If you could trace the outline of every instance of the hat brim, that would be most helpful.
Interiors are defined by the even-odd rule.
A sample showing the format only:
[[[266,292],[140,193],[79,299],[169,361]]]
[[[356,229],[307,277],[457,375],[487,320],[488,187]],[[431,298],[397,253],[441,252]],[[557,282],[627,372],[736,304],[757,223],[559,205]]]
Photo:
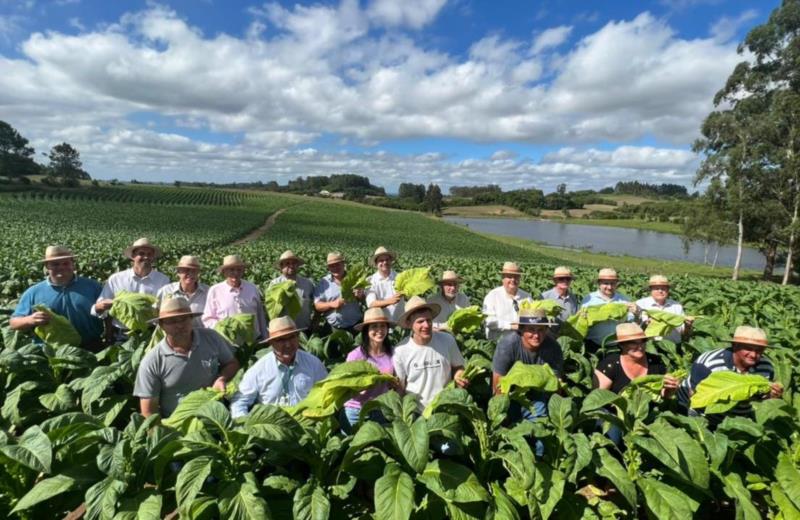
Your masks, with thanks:
[[[247,268],[251,265],[247,263],[237,263],[235,264],[231,264],[219,266],[217,269],[218,273],[222,274],[223,270],[228,268],[237,267]]]
[[[511,324],[512,328],[517,329],[528,326],[534,327],[536,326],[552,328],[558,326],[558,324],[554,322],[536,323],[527,323],[513,322]]]
[[[165,316],[160,316],[147,321],[150,324],[159,324],[160,320],[173,318],[178,317],[190,316],[191,318],[202,316],[203,312],[194,312],[190,311],[188,312],[176,313]]]
[[[388,328],[394,327],[395,323],[389,320],[373,320],[369,321],[365,321],[361,323],[357,324],[353,327],[356,331],[360,332],[363,328],[371,324],[378,323],[382,323],[387,324]]]
[[[370,266],[375,267],[377,267],[376,260],[379,257],[384,256],[388,256],[392,259],[393,263],[397,258],[397,256],[394,252],[390,251],[385,251],[387,252],[382,252],[376,255],[372,255],[369,262]]]
[[[162,252],[160,248],[156,246],[152,245],[144,245],[134,246],[132,245],[124,250],[124,256],[132,260],[133,258],[133,250],[141,248],[148,248],[154,250],[153,258],[156,259],[160,258],[162,256]]]
[[[40,260],[40,263],[44,263],[72,258],[76,258],[77,255],[73,254],[71,255],[65,255],[47,258]]]
[[[570,274],[554,274],[552,277],[552,279],[556,279],[565,278],[572,280],[576,279],[575,278],[574,275]]]
[[[434,303],[426,303],[426,304],[418,306],[414,308],[403,313],[397,322],[401,325],[400,326],[407,329],[410,328],[410,324],[408,322],[408,318],[413,314],[418,312],[422,310],[430,310],[434,317],[438,315],[441,311],[441,305]]]
[[[289,257],[291,258],[287,258],[278,261],[274,264],[275,268],[280,270],[282,268],[281,264],[289,260],[296,260],[298,264],[298,268],[306,263],[301,259],[297,257]]]
[[[727,338],[722,340],[725,341],[738,344],[744,344],[761,347],[766,348],[768,347],[768,344],[765,344],[756,340],[749,340],[746,338],[738,338],[732,337],[734,338]]]
[[[500,274],[507,274],[519,276],[522,276],[523,273],[520,271],[507,271],[503,270],[498,273]]]
[[[647,341],[653,338],[643,334],[641,336],[627,337],[622,340],[618,340],[608,341],[604,344],[609,345],[617,345],[615,346],[623,345],[630,342],[639,340],[643,341]]]
[[[267,338],[257,343],[259,344],[268,344],[275,340],[288,336],[298,334],[306,329],[302,328],[296,328],[294,329],[286,330],[276,334],[271,335]]]
[[[464,281],[463,278],[459,277],[458,278],[452,279],[443,279],[438,281],[437,284],[440,285],[447,283],[461,283]]]

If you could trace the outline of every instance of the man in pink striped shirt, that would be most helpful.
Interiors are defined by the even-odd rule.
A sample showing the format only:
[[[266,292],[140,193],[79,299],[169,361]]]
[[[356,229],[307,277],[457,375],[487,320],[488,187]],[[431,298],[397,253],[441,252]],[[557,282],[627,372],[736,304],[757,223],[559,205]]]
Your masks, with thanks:
[[[223,263],[217,270],[226,278],[224,281],[214,285],[209,289],[202,318],[204,325],[209,328],[213,328],[217,322],[227,317],[239,314],[255,314],[255,334],[257,340],[267,339],[267,325],[262,296],[256,285],[242,279],[245,269],[248,265],[237,255],[229,255],[224,258]]]

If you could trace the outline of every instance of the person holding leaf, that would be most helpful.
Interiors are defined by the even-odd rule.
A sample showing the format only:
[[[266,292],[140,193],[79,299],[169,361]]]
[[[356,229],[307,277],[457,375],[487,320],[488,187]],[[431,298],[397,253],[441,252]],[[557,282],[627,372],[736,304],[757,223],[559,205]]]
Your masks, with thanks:
[[[587,295],[581,303],[581,308],[603,305],[609,303],[623,303],[627,305],[628,309],[627,317],[622,321],[632,322],[640,313],[639,307],[626,296],[616,291],[619,284],[619,276],[614,268],[601,268],[598,273],[598,290]],[[593,324],[589,329],[584,341],[591,352],[597,351],[602,345],[605,338],[613,334],[619,321],[608,319]]]
[[[484,298],[482,311],[485,316],[486,339],[497,340],[504,332],[512,329],[512,325],[517,319],[520,307],[520,302],[531,298],[531,294],[519,288],[522,274],[521,268],[514,262],[505,262],[500,273],[502,277],[502,285],[491,290]]]
[[[314,283],[305,277],[299,276],[298,271],[300,267],[304,264],[304,261],[290,250],[287,250],[280,255],[279,259],[276,263],[276,267],[281,273],[281,275],[271,280],[269,285],[271,286],[291,280],[295,282],[296,287],[296,291],[301,303],[301,308],[298,314],[294,318],[296,323],[299,328],[306,329],[310,328],[313,309],[312,304],[314,296]]]
[[[469,307],[470,303],[469,297],[459,291],[460,285],[463,280],[459,277],[455,271],[446,270],[438,281],[440,291],[427,301],[439,305],[441,310],[433,319],[434,330],[439,331],[448,331],[447,323],[450,316],[457,310]]]
[[[245,313],[252,314],[256,317],[255,322],[255,339],[262,339],[267,337],[267,325],[262,296],[257,286],[249,281],[243,280],[244,273],[249,264],[245,263],[238,255],[228,255],[224,257],[222,265],[218,268],[218,272],[224,276],[225,280],[212,286],[209,290],[202,318],[204,325],[209,328],[213,328],[219,321],[227,317]]]
[[[369,265],[377,268],[376,272],[369,278],[370,287],[367,292],[366,299],[367,306],[385,308],[389,313],[392,320],[398,323],[405,310],[405,300],[402,294],[395,290],[395,282],[397,274],[392,268],[397,257],[395,253],[380,245],[369,259]]]
[[[329,252],[326,261],[329,274],[321,278],[314,292],[314,304],[316,311],[323,314],[329,325],[335,329],[351,330],[362,318],[361,302],[365,296],[365,290],[360,286],[367,285],[365,280],[358,279],[352,284],[347,284],[351,287],[349,295],[342,295],[342,287],[346,278],[359,274],[356,269],[347,273],[345,257],[339,252]]]
[[[571,289],[571,284],[574,279],[571,269],[565,266],[559,266],[554,269],[553,278],[554,285],[550,290],[542,292],[540,296],[542,300],[550,300],[558,303],[562,310],[556,318],[556,323],[559,325],[577,312],[578,306],[578,302],[577,297]],[[554,327],[554,333],[558,333],[559,327]]]
[[[684,316],[684,311],[682,305],[669,297],[670,291],[670,283],[667,277],[662,275],[652,275],[649,280],[649,287],[651,292],[651,296],[637,300],[636,305],[642,310],[641,317],[641,324],[646,327],[651,320],[647,312],[649,310],[653,310],[670,313],[675,315]],[[670,331],[664,338],[677,344],[690,334],[693,321],[693,317],[686,317],[684,323]]]

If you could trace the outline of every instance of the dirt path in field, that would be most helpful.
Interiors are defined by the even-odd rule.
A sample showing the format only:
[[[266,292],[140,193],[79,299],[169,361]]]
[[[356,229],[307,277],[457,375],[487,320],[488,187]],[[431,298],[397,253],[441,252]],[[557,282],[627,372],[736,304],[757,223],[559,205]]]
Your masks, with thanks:
[[[289,208],[281,208],[268,217],[263,225],[249,233],[249,234],[229,244],[234,246],[239,245],[256,240],[268,231],[272,227],[279,216]]]

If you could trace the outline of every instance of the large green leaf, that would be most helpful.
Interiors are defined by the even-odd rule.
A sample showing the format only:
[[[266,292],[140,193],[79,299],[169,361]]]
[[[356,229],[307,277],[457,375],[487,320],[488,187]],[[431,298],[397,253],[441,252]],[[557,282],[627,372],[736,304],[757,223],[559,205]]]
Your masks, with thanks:
[[[395,442],[405,462],[417,473],[421,473],[426,467],[429,457],[429,440],[427,426],[425,419],[419,418],[410,426],[403,422],[398,420],[393,421],[391,431],[393,435]]]
[[[270,519],[271,517],[267,504],[263,498],[259,496],[257,487],[250,481],[243,482],[233,482],[226,485],[222,490],[218,503],[221,516],[226,519],[235,520]]]
[[[431,267],[425,268],[416,268],[408,269],[398,274],[395,280],[394,287],[396,292],[408,298],[415,296],[422,296],[437,285],[431,274]]]
[[[375,513],[378,518],[389,520],[407,520],[410,516],[415,503],[414,494],[414,483],[411,477],[394,464],[389,464],[386,468],[383,475],[375,482],[374,495]]]
[[[61,474],[50,478],[44,479],[39,482],[18,501],[11,513],[13,513],[27,509],[39,503],[50,499],[55,496],[64,493],[73,489],[78,485],[78,481],[74,478],[70,476]]]
[[[637,480],[637,484],[642,491],[646,507],[649,513],[659,520],[676,520],[692,518],[700,504],[696,500],[677,488],[655,479],[643,476]]]
[[[220,401],[224,395],[223,392],[214,389],[204,388],[192,392],[181,399],[178,405],[169,418],[163,420],[162,423],[167,426],[178,428],[187,420],[196,417],[199,409],[206,403],[212,401]]]
[[[483,502],[488,502],[490,497],[488,492],[481,484],[477,477],[466,467],[446,459],[433,460],[425,467],[424,472],[417,477],[431,492],[448,502],[460,503]]]
[[[564,309],[559,303],[553,300],[523,300],[520,304],[520,311],[527,310],[544,310],[547,316],[554,318],[558,317]]]
[[[341,294],[343,299],[347,302],[357,302],[354,291],[358,289],[368,289],[370,286],[368,279],[369,272],[367,267],[362,265],[350,265],[341,283]]]
[[[39,426],[32,426],[26,430],[19,439],[17,444],[7,444],[0,446],[0,452],[16,462],[37,472],[50,473],[52,460],[52,446],[49,439]]]
[[[734,473],[729,473],[721,477],[725,492],[730,497],[736,501],[737,520],[760,520],[762,516],[754,504],[750,493],[743,483],[741,476]]]
[[[730,371],[718,371],[712,373],[697,385],[694,393],[691,397],[691,407],[697,409],[706,408],[707,413],[722,413],[733,407],[739,402],[748,400],[755,396],[770,393],[770,382],[762,376],[750,374],[741,374]]]
[[[522,391],[535,390],[550,392],[555,392],[559,387],[558,379],[550,366],[546,364],[540,365],[532,365],[517,361],[512,367],[507,374],[500,379],[499,387],[502,393],[507,394],[511,393],[513,389],[518,389]]]
[[[297,489],[294,496],[294,501],[293,512],[295,520],[326,520],[330,517],[331,506],[330,501],[325,491],[314,479]]]
[[[115,516],[119,499],[125,491],[127,487],[126,483],[109,476],[88,489],[85,495],[86,507],[85,518],[88,520],[111,519]]]
[[[775,477],[781,488],[785,496],[789,498],[796,508],[800,509],[800,473],[794,463],[791,456],[786,453],[781,453],[778,458],[778,464],[775,473]]]
[[[708,463],[705,457],[705,452],[700,444],[683,429],[673,427],[662,421],[657,421],[648,427],[649,434],[658,444],[660,448],[654,455],[668,470],[673,471],[684,478],[686,482],[703,490],[708,488],[710,477]],[[637,442],[638,446],[648,446]]]
[[[146,330],[149,326],[149,321],[157,316],[156,305],[157,301],[155,296],[148,294],[125,291],[121,291],[114,296],[112,307],[109,311],[110,315],[121,323],[128,329],[133,332]]]
[[[53,311],[48,307],[42,304],[34,305],[34,310],[48,314],[50,318],[48,324],[39,325],[34,328],[34,333],[45,342],[49,344],[54,344],[78,346],[82,343],[82,338],[78,332],[67,318]]]
[[[662,337],[667,335],[675,329],[683,325],[686,318],[684,316],[668,312],[655,309],[647,309],[646,311],[649,321],[645,334],[649,337]]]
[[[622,495],[634,511],[638,506],[637,491],[625,467],[604,448],[599,448],[596,452],[599,458],[599,463],[595,465],[597,474],[609,480],[617,489]]]
[[[196,497],[202,488],[207,478],[211,473],[212,465],[212,459],[207,456],[199,456],[189,460],[181,469],[176,480],[175,491],[175,495],[178,507],[185,512],[191,508]]]
[[[579,309],[577,313],[569,317],[562,327],[562,332],[581,340],[586,337],[590,328],[595,324],[611,320],[624,320],[627,316],[629,311],[627,304],[613,302]]]
[[[520,520],[519,512],[510,497],[497,482],[491,484],[492,495],[489,513],[486,520]]]
[[[288,280],[272,285],[266,290],[265,303],[268,315],[271,319],[282,316],[288,316],[295,319],[302,309],[302,303],[297,291],[295,280]]]
[[[455,310],[449,317],[447,323],[447,327],[450,332],[454,334],[472,334],[480,330],[485,316],[481,312],[480,307],[476,306],[471,306]]]
[[[256,322],[255,315],[250,313],[242,313],[227,317],[215,323],[214,330],[218,332],[232,343],[238,345],[252,344],[255,340],[256,328]]]

